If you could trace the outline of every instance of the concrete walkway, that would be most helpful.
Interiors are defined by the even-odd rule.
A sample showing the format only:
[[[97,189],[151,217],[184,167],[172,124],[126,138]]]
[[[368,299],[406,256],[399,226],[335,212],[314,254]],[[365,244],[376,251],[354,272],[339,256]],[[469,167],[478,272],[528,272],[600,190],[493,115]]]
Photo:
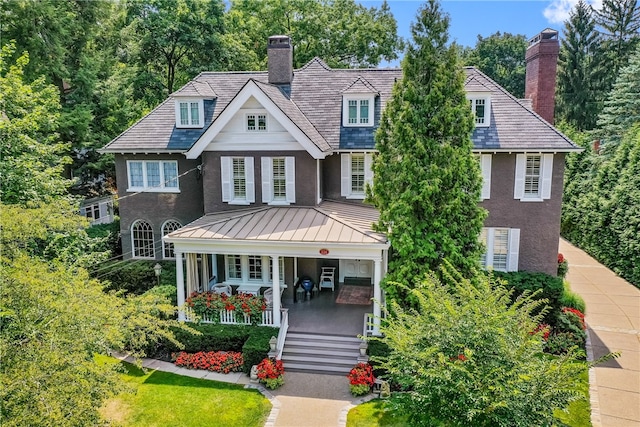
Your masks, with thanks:
[[[640,427],[640,290],[619,277],[581,250],[561,239],[559,249],[570,263],[567,278],[572,290],[584,298],[586,305],[586,319],[589,339],[587,351],[591,361],[611,352],[620,352],[621,356],[598,365],[590,371],[592,422],[594,427]]]

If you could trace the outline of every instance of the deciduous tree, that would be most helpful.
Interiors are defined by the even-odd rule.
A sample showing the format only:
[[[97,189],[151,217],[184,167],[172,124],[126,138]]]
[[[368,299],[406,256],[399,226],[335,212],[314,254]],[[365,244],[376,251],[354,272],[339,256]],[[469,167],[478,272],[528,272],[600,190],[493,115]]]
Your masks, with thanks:
[[[528,41],[524,35],[497,32],[488,37],[477,36],[477,41],[475,47],[464,52],[463,61],[466,65],[475,66],[507,90],[514,96],[518,98],[524,98],[526,65],[525,56]]]
[[[449,19],[436,1],[430,0],[420,10],[416,21],[411,28],[413,40],[403,61],[403,78],[395,84],[392,95],[383,113],[376,137],[376,147],[379,152],[374,158],[373,167],[374,174],[373,187],[368,197],[380,211],[379,230],[388,234],[392,247],[387,278],[391,281],[404,279],[417,280],[430,270],[435,271],[443,260],[447,259],[467,275],[477,266],[481,247],[477,240],[486,213],[479,206],[481,179],[478,162],[472,153],[471,133],[475,124],[463,87],[464,75],[454,47],[447,44]],[[392,295],[396,292],[391,285],[386,291]]]
[[[233,0],[226,16],[227,29],[243,45],[245,50],[253,51],[257,61],[256,66],[261,69],[266,69],[266,41],[270,35],[283,34],[291,36],[294,49],[294,67],[300,67],[316,56],[324,60],[329,66],[338,68],[355,67],[370,67],[378,65],[382,61],[390,61],[396,59],[402,46],[401,41],[397,35],[397,24],[386,1],[378,8],[367,8],[353,0]]]
[[[512,304],[508,291],[493,279],[481,276],[471,281],[463,278],[449,267],[445,267],[442,275],[447,279],[444,285],[433,276],[413,287],[407,279],[401,282],[417,302],[416,309],[408,309],[395,301],[391,302],[393,315],[382,326],[383,341],[390,348],[388,356],[381,359],[381,367],[387,370],[390,379],[406,390],[391,401],[395,409],[408,416],[412,426],[548,426],[554,423],[554,408],[565,409],[568,403],[580,397],[575,388],[576,375],[584,368],[573,351],[562,357],[543,355],[542,331],[535,333],[540,317],[532,314],[538,304],[526,296]]]

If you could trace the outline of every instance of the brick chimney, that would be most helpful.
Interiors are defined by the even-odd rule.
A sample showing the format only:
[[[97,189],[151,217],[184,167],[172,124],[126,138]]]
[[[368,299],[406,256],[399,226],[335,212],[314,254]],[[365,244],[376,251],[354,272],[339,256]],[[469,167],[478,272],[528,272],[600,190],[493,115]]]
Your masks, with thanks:
[[[293,52],[290,37],[281,35],[275,35],[268,38],[267,54],[268,56],[268,82],[272,84],[281,85],[290,85],[293,78]]]
[[[559,53],[559,46],[558,31],[547,28],[530,40],[525,56],[526,66],[525,98],[531,99],[533,110],[552,125],[554,123],[554,119],[556,76],[557,62]]]

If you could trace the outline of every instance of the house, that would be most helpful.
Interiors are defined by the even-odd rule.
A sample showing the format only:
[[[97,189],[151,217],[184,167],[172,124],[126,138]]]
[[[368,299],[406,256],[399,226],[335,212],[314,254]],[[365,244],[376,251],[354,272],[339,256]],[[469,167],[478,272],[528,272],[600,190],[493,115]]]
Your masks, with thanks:
[[[91,225],[95,225],[112,223],[114,220],[114,196],[106,196],[104,197],[99,197],[86,199],[81,202],[80,207],[80,215],[85,217],[90,220]]]
[[[380,282],[385,273],[390,244],[386,236],[371,229],[379,213],[363,203],[366,184],[372,180],[371,165],[375,131],[395,81],[403,77],[400,69],[331,69],[317,57],[298,70],[292,70],[292,47],[288,36],[273,36],[268,39],[268,72],[203,72],[101,150],[115,154],[123,250],[129,259],[176,259],[179,304],[193,291],[206,289],[212,276],[239,291],[258,292],[271,288],[275,307],[296,297],[293,286],[297,277],[308,276],[317,284],[324,267],[335,273],[321,295],[349,280],[372,286],[375,301],[382,301]],[[565,153],[580,149],[549,123],[553,119],[536,114],[536,106],[553,98],[555,71],[544,73],[544,63],[558,44],[557,35],[547,31],[532,40],[528,56],[530,68],[537,72],[531,100],[518,100],[474,67],[466,67],[465,87],[477,124],[472,139],[485,177],[480,204],[490,212],[481,237],[488,246],[482,263],[496,270],[556,272]],[[280,326],[282,312],[275,308],[269,322]],[[375,302],[369,308],[377,320],[382,310]],[[373,333],[380,325],[374,320]]]

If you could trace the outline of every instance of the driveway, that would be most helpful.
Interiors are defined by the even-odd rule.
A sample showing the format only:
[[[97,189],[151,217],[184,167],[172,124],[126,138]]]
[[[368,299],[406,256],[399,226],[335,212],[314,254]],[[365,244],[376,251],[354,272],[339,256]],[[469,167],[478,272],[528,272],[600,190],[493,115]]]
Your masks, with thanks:
[[[561,238],[558,250],[567,258],[569,265],[567,278],[572,290],[583,297],[586,303],[586,320],[590,342],[587,349],[591,360],[596,359],[610,352],[620,352],[621,356],[598,365],[590,371],[592,414],[593,427],[640,427],[640,290],[621,278],[581,250]]]

